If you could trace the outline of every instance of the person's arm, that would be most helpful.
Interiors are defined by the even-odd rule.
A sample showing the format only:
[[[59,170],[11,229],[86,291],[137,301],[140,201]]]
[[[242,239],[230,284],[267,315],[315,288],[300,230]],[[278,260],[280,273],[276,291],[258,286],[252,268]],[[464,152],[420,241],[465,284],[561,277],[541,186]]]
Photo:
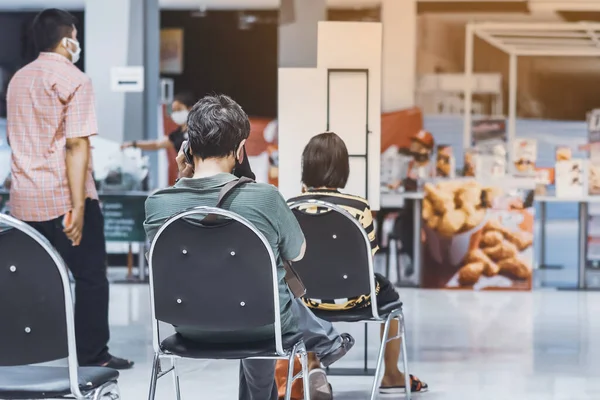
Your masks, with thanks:
[[[89,137],[95,135],[98,131],[95,110],[95,102],[91,80],[88,79],[74,90],[66,100],[64,126],[66,141],[66,169],[72,205],[71,225],[65,227],[64,232],[75,247],[81,242],[84,222],[84,212],[86,196],[86,181],[88,174],[90,155],[90,148]]]
[[[88,137],[67,138],[66,145],[66,168],[71,197],[73,218],[73,224],[66,228],[65,232],[71,239],[74,245],[78,245],[81,239],[86,195],[85,188],[90,156],[90,146]],[[81,223],[75,221],[76,217],[81,219]]]
[[[366,232],[370,242],[372,255],[373,254],[374,256],[379,249],[378,242],[376,235],[376,231],[374,225],[371,208],[367,205],[360,218],[359,221]]]
[[[295,261],[299,261],[304,257],[306,249],[306,243],[304,235],[296,218],[279,192],[278,193],[277,210],[276,210],[279,238],[279,246],[281,257],[284,260],[295,262]]]
[[[155,151],[163,149],[174,148],[173,144],[168,137],[164,137],[163,139],[126,142],[122,144],[121,149],[130,148],[138,148],[145,151]]]

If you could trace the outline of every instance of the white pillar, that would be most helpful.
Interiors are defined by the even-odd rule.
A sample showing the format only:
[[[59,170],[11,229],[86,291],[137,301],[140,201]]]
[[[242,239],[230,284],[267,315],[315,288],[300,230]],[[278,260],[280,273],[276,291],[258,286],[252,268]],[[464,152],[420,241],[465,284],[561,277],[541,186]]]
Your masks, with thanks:
[[[464,114],[463,137],[463,146],[465,149],[471,147],[472,119],[472,98],[473,80],[474,58],[474,31],[473,27],[470,23],[466,25],[465,48],[465,81],[464,104]]]
[[[292,2],[288,1],[282,2],[282,7],[293,7],[293,11],[290,15],[294,17],[291,23],[283,22],[279,29],[279,67],[288,68],[314,68],[317,64],[317,55],[318,21],[327,21],[327,9],[325,0],[296,0]],[[291,10],[285,9],[280,12],[290,13]]]
[[[516,136],[517,103],[518,67],[516,54],[510,54],[509,63],[509,107],[508,130],[508,154],[509,168],[512,169],[514,165],[513,162],[513,146]]]
[[[415,103],[417,44],[417,0],[382,0],[381,19],[383,26],[382,84],[382,112],[388,112],[413,107]]]
[[[125,100],[125,94],[112,92],[110,82],[110,71],[112,66],[127,66],[130,19],[130,2],[121,0],[85,0],[85,41],[83,45],[85,60],[86,72],[92,80],[96,97],[96,108],[100,135],[105,138],[121,142],[124,134]]]
[[[158,0],[85,0],[85,40],[83,44],[86,72],[92,79],[96,97],[96,106],[100,135],[105,138],[120,142],[126,139],[133,140],[143,138],[144,105],[142,93],[121,93],[111,91],[110,72],[112,67],[139,66],[144,64],[145,8]]]

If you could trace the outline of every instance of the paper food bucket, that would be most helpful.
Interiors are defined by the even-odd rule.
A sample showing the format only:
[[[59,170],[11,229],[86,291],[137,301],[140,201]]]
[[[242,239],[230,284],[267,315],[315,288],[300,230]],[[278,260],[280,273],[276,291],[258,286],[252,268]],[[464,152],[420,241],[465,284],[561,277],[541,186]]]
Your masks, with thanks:
[[[439,264],[458,268],[469,251],[478,248],[483,232],[483,228],[488,220],[488,214],[487,212],[481,223],[468,231],[457,234],[451,237],[444,236],[435,230],[429,227],[426,223],[424,224],[426,248],[434,260]]]

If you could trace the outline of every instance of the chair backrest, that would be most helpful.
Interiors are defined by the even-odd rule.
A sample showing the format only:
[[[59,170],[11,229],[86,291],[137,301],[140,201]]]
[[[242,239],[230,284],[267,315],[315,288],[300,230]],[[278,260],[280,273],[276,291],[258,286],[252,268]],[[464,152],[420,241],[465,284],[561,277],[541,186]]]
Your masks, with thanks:
[[[43,235],[27,224],[7,215],[0,214],[0,319],[2,326],[0,330],[0,366],[15,366],[47,362],[67,358],[69,363],[71,386],[74,395],[80,395],[78,383],[76,346],[73,313],[73,305],[67,267],[60,256]]]
[[[371,302],[374,316],[378,317],[376,300],[373,261],[369,239],[367,233],[357,220],[348,212],[340,206],[317,200],[301,200],[289,204],[301,227],[306,239],[306,252],[302,260],[294,263],[294,267],[300,276],[307,289],[306,297],[316,299],[333,299],[350,298],[371,293]]]
[[[150,275],[155,351],[159,342],[158,321],[176,325],[184,325],[212,331],[242,331],[273,324],[277,351],[282,354],[277,268],[274,256],[268,241],[250,222],[233,212],[211,207],[196,207],[172,217],[160,228],[153,241],[149,255]],[[209,214],[217,217],[217,223],[203,224],[200,219]]]

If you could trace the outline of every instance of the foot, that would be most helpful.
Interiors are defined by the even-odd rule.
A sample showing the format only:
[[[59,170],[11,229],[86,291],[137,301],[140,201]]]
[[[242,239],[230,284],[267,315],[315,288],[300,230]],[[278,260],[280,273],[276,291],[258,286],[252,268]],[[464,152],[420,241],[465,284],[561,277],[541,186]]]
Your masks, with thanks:
[[[310,400],[333,400],[332,388],[330,384],[328,383],[327,376],[324,370],[320,368],[311,371],[308,376],[310,388]]]
[[[397,385],[392,384],[388,384],[385,380],[382,380],[382,384],[379,389],[379,393],[383,395],[397,395],[404,394],[406,388],[404,383]],[[428,385],[421,381],[416,377],[410,374],[411,389],[411,393],[422,393],[428,391]]]
[[[119,370],[124,370],[129,369],[133,367],[134,363],[133,361],[128,360],[113,356],[109,354],[109,359],[105,361],[101,362],[86,364],[81,366],[92,367],[105,367],[114,369]]]
[[[355,340],[349,333],[344,333],[339,336],[342,338],[342,345],[338,348],[332,352],[326,355],[319,360],[324,367],[328,367],[340,359],[347,354],[350,349],[354,346]]]

